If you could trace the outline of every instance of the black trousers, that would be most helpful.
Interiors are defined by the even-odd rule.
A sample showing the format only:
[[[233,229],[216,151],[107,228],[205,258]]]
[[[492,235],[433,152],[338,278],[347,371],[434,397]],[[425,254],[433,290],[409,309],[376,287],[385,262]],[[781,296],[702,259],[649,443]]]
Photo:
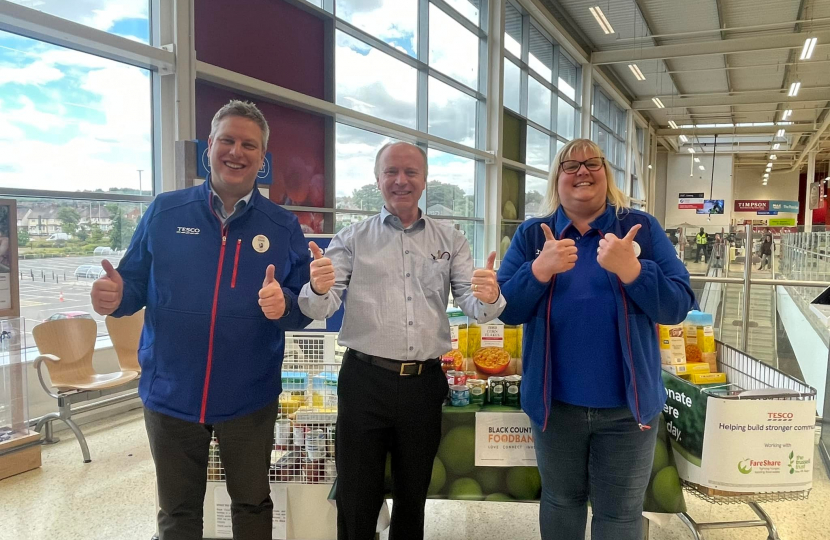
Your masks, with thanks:
[[[401,376],[394,372],[362,362],[347,352],[340,372],[338,386],[338,414],[336,436],[337,489],[336,494],[338,540],[370,540],[374,538],[377,519],[383,501],[385,468],[387,452],[391,452],[391,467],[394,499],[389,540],[423,540],[424,508],[434,460],[440,443],[442,404],[448,390],[447,378],[438,364],[415,376]]]
[[[279,402],[275,401],[262,409],[242,417],[212,425],[208,425],[185,421],[147,409],[144,410],[145,423],[156,470],[159,506],[158,523],[160,540],[203,540],[203,509],[206,486],[209,448],[212,432],[216,431],[231,504],[233,538],[237,540],[270,540],[272,535],[272,504],[268,476],[270,457],[274,442],[274,425],[278,414]]]
[[[696,258],[695,262],[700,262],[701,256],[702,254],[705,262],[706,258],[706,244],[697,244],[697,247]]]

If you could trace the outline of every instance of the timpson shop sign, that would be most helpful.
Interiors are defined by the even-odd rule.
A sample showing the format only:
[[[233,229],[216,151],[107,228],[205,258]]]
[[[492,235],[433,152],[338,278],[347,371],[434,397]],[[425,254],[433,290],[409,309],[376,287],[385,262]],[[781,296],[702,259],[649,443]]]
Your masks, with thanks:
[[[734,206],[734,210],[738,212],[765,212],[770,210],[770,200],[735,200]]]

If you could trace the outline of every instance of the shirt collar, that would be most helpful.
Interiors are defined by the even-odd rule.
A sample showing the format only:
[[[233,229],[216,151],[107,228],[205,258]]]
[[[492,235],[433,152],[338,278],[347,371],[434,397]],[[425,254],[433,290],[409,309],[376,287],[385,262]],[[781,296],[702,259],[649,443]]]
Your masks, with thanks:
[[[239,200],[234,206],[234,211],[230,214],[227,213],[221,198],[214,189],[211,182],[209,183],[209,187],[211,194],[212,207],[217,213],[225,219],[229,218],[230,216],[244,208],[249,204],[257,185],[246,195]]]
[[[616,207],[609,203],[606,203],[605,211],[593,221],[590,223],[590,227],[605,233],[610,232],[613,227],[616,216]],[[566,228],[572,225],[572,221],[566,214],[561,205],[554,214],[554,229],[558,238]]]
[[[405,230],[399,218],[387,210],[384,204],[380,213],[381,223],[389,223],[393,226],[402,230]],[[425,226],[425,216],[419,207],[419,218],[407,229],[413,229]]]

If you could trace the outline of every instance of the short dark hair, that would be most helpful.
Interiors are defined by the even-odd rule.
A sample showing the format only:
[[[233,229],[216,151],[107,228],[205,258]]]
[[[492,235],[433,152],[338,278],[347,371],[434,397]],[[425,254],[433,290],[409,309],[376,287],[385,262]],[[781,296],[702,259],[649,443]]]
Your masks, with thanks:
[[[220,122],[225,118],[231,116],[246,118],[255,122],[260,128],[262,132],[262,147],[264,152],[267,148],[270,132],[268,124],[263,114],[254,103],[240,100],[232,100],[217,111],[211,122],[211,127],[210,138],[212,138],[217,130]]]

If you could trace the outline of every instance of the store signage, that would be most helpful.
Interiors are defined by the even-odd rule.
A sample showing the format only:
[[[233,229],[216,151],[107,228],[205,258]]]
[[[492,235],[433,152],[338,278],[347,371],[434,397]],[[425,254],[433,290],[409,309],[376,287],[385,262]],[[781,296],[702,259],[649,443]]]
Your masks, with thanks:
[[[766,200],[736,200],[734,206],[734,211],[747,212],[770,211],[770,201]]]
[[[794,227],[796,224],[796,218],[776,218],[769,220],[769,226],[780,227]]]
[[[678,209],[704,209],[704,193],[679,193],[679,200]]]
[[[822,199],[821,188],[822,182],[814,182],[810,184],[809,201],[809,209],[816,209],[822,207]]]
[[[799,213],[799,201],[790,201],[770,200],[770,210],[788,213]]]
[[[206,179],[209,171],[209,159],[207,154],[208,144],[206,140],[196,140],[197,148],[197,177]],[[257,183],[268,185],[272,184],[273,178],[272,156],[271,152],[266,152],[265,160],[262,167],[257,175]]]
[[[774,216],[778,215],[778,211],[759,211],[758,210],[757,215],[761,215]]]
[[[475,465],[493,467],[536,466],[536,458],[533,438],[530,421],[526,414],[519,412],[502,413],[490,412],[477,412],[476,416],[475,437]]]

